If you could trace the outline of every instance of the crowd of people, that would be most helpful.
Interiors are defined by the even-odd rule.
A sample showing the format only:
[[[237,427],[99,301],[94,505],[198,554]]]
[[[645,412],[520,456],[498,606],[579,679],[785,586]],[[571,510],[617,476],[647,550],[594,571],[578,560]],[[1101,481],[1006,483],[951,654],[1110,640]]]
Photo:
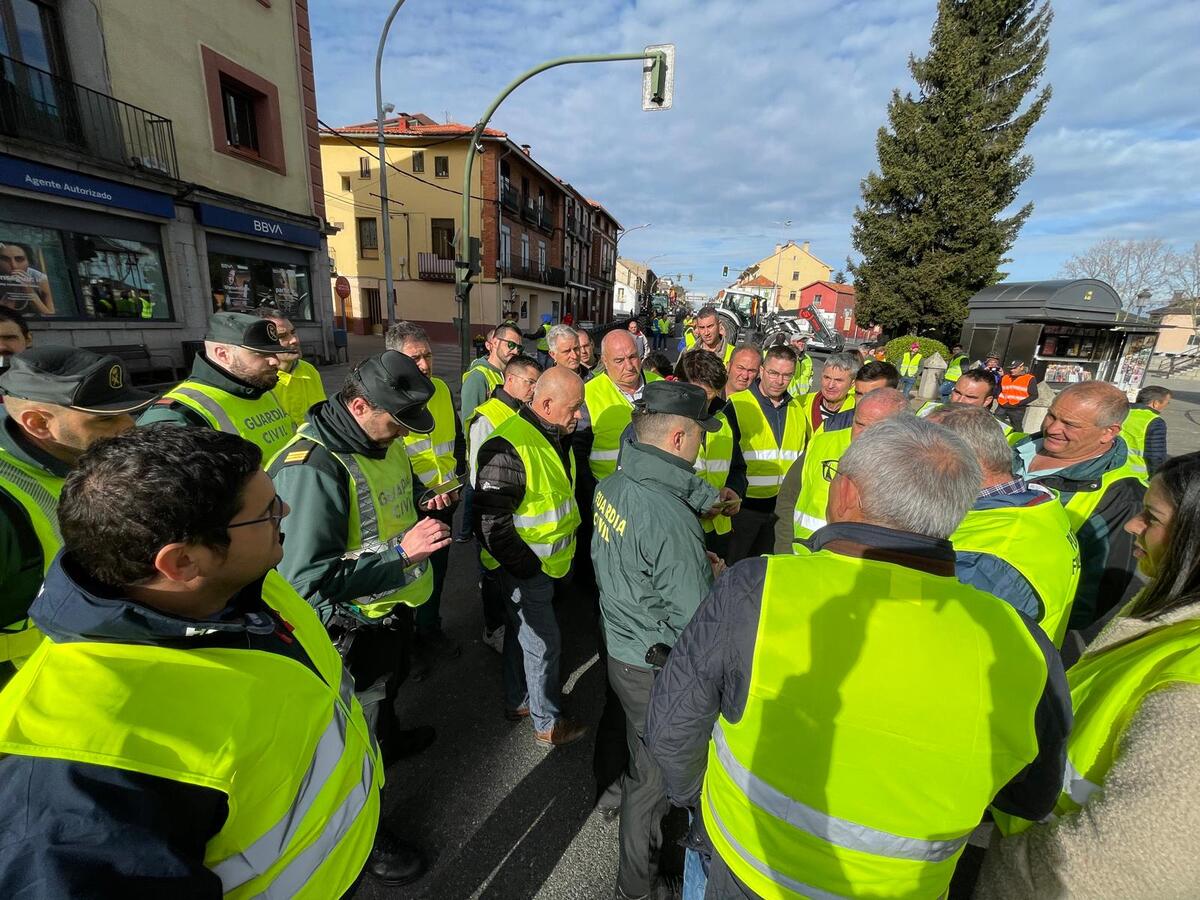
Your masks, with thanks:
[[[999,376],[956,351],[938,400],[913,399],[919,343],[897,364],[853,351],[828,355],[817,372],[802,337],[766,348],[728,340],[711,306],[688,322],[678,360],[653,358],[669,323],[611,329],[600,340],[563,322],[526,334],[512,322],[494,327],[456,393],[434,373],[433,344],[419,325],[400,321],[329,397],[280,311],[215,314],[188,378],[159,397],[134,387],[120,359],[34,340],[18,315],[0,315],[0,617],[0,895],[14,897],[216,895],[342,897],[367,876],[391,887],[415,882],[426,869],[417,835],[393,833],[380,814],[385,769],[435,741],[432,727],[405,728],[396,711],[402,685],[458,658],[463,647],[442,629],[441,598],[454,543],[477,559],[480,641],[499,654],[495,710],[551,751],[592,733],[597,813],[620,824],[616,898],[670,897],[677,887],[660,867],[664,819],[673,805],[688,812],[683,898],[947,896],[1012,897],[1191,897],[1200,872],[1190,849],[1200,701],[1200,453],[1166,458],[1165,388],[1145,387],[1134,405],[1112,384],[1085,381],[1055,395],[1039,431],[1023,431],[1033,377],[1018,360]],[[607,692],[599,723],[581,722],[564,703],[556,599],[593,605]],[[975,885],[954,879],[960,858],[989,844]]]

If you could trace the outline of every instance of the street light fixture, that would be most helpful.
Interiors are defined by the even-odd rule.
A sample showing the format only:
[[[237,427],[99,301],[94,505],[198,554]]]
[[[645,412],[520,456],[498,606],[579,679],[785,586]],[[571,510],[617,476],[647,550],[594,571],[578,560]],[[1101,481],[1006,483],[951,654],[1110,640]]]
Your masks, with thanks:
[[[385,115],[395,109],[393,103],[384,104],[382,98],[381,72],[382,58],[385,44],[392,22],[405,0],[396,0],[379,36],[375,65],[375,94],[377,117],[377,137],[380,177],[380,196],[382,219],[382,236],[384,247],[385,284],[387,299],[387,312],[389,325],[395,321],[395,296],[393,279],[392,251],[388,203],[388,179],[384,127]]]

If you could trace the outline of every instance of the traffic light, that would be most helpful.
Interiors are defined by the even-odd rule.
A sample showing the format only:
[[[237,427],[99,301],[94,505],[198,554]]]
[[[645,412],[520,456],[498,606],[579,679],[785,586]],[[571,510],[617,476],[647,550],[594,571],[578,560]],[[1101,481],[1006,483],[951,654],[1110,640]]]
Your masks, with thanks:
[[[729,275],[729,268],[727,265],[722,267],[722,277],[726,279]]]

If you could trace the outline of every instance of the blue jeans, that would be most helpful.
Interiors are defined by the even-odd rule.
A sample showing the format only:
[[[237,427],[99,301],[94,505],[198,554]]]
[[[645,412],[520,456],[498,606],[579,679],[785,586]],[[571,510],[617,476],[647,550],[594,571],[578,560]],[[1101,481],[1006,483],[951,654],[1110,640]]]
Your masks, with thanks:
[[[907,397],[910,391],[912,390],[915,383],[915,376],[901,376],[899,379],[899,390]]]
[[[939,389],[940,393],[940,397],[943,402],[949,402],[950,395],[956,382],[954,381],[943,381]]]
[[[519,579],[502,570],[501,579],[507,618],[503,647],[503,668],[504,702],[507,709],[515,709],[528,705],[534,726],[539,731],[548,731],[561,715],[561,688],[559,674],[561,643],[560,632],[552,602],[554,591],[552,580],[542,572],[530,579]]]
[[[682,900],[703,900],[708,880],[708,860],[698,851],[690,848],[685,850],[685,856],[682,893]],[[693,815],[689,811],[689,823]]]

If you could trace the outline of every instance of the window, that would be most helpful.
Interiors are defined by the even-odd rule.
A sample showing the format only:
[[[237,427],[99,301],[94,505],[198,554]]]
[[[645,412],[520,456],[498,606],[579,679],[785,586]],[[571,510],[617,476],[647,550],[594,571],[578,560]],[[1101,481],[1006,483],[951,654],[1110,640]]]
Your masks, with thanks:
[[[363,179],[367,179],[371,177],[371,158],[367,156],[359,158],[359,177]]]
[[[453,242],[455,226],[453,219],[431,219],[431,242],[432,250],[440,259],[449,260],[454,258],[454,247]]]
[[[349,176],[341,176],[341,187],[342,191],[346,192],[350,192],[352,189],[351,184],[351,180]]]
[[[368,218],[360,217],[356,219],[357,231],[358,257],[364,259],[377,259],[379,255],[378,232],[378,221],[373,217]]]
[[[547,267],[547,261],[546,246],[545,242],[538,240],[538,263],[540,271],[545,271]]]
[[[449,161],[447,156],[434,156],[435,168],[435,177],[442,178],[449,178]]]
[[[255,106],[257,98],[254,94],[240,86],[222,80],[221,90],[226,140],[229,146],[259,154],[259,141]]]
[[[500,267],[506,269],[510,266],[511,246],[511,229],[506,225],[502,225],[501,228],[499,253],[500,259]]]
[[[28,65],[62,76],[66,75],[61,49],[62,43],[57,14],[53,5],[35,0],[9,0],[0,3],[0,52]],[[53,90],[47,83],[46,89]]]
[[[415,173],[424,173],[424,151],[413,151],[411,158],[412,171]]]
[[[524,266],[528,266],[530,249],[530,244],[528,235],[522,233],[521,238],[521,261]]]
[[[792,280],[794,281],[798,281],[799,279],[800,273],[797,271],[793,271],[792,276]]]
[[[149,240],[53,229],[0,221],[0,305],[30,318],[172,320],[172,315],[160,245]]]
[[[820,305],[822,298],[822,294],[818,293],[814,295],[813,305]]]
[[[291,320],[311,321],[313,317],[309,270],[305,265],[277,262],[219,253],[208,253],[214,311],[244,311],[266,306],[278,309]]]
[[[789,291],[789,301],[796,301],[796,299],[797,295],[795,291],[791,291],[790,293]]]
[[[537,207],[539,212],[539,214],[545,211],[546,207],[546,197],[544,188],[539,188],[538,193]]]

